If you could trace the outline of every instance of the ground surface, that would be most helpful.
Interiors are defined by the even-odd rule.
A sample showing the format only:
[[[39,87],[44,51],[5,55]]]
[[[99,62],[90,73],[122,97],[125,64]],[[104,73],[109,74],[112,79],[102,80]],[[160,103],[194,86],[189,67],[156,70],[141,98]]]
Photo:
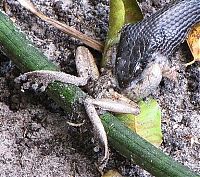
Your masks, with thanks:
[[[91,177],[100,175],[95,165],[98,154],[92,150],[95,146],[92,142],[91,125],[89,124],[79,127],[73,127],[67,124],[66,121],[72,119],[50,99],[43,93],[34,93],[33,91],[21,92],[19,86],[15,84],[13,80],[20,72],[9,59],[1,56],[0,65],[1,69],[0,76],[0,176],[74,176]],[[172,58],[172,66],[176,67],[179,74],[177,83],[164,79],[153,95],[158,100],[161,107],[163,116],[162,121],[162,128],[164,135],[164,139],[162,149],[183,164],[200,173],[200,145],[197,143],[200,137],[200,112],[199,108],[200,88],[200,74],[199,63],[186,68],[182,65],[192,58],[186,45],[182,45]],[[47,56],[67,73],[75,74],[74,53],[77,46],[82,44],[78,40],[73,39],[38,19],[33,15],[21,7],[17,1],[8,0],[8,14],[15,22],[20,29],[28,35],[35,45],[42,49]],[[109,13],[108,1],[104,0],[84,0],[80,1],[70,0],[56,0],[50,1],[46,0],[32,1],[41,11],[53,18],[63,21],[90,36],[98,40],[105,41],[108,24],[108,11]],[[112,149],[111,159],[108,164],[108,169],[118,169],[121,174],[125,176],[149,176],[148,174],[130,162],[126,160],[118,154]],[[141,1],[141,6],[144,12],[148,14],[152,13],[163,5],[170,1],[164,0],[158,1],[153,0],[149,1]]]

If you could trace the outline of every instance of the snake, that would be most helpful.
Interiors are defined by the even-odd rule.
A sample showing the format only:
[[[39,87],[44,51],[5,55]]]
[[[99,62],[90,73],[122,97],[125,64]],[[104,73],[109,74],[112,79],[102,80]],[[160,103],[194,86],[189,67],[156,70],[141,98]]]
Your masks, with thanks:
[[[121,31],[120,40],[117,49],[117,54],[115,64],[115,73],[116,77],[119,87],[123,89],[126,93],[131,91],[136,94],[137,94],[142,98],[150,94],[159,84],[161,80],[162,76],[161,72],[157,66],[163,66],[179,45],[184,42],[191,28],[196,24],[200,22],[200,0],[179,0],[168,4],[150,16],[145,18],[141,21],[135,24],[131,24],[125,25]],[[157,67],[150,67],[154,64]],[[153,71],[152,79],[150,75]]]

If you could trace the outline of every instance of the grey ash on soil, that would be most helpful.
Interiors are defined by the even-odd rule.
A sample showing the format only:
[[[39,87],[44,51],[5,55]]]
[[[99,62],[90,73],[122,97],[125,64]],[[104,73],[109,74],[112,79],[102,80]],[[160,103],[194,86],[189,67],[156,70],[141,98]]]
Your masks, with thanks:
[[[0,65],[1,69],[0,78],[0,135],[1,139],[0,148],[0,176],[77,176],[86,177],[100,176],[94,163],[97,162],[97,155],[93,150],[94,146],[91,141],[92,135],[90,131],[92,126],[88,123],[83,126],[78,128],[69,126],[65,120],[75,120],[72,116],[67,115],[51,100],[44,94],[36,93],[29,91],[22,93],[19,86],[13,83],[14,78],[20,74],[19,70],[5,57],[0,56],[1,60]],[[185,44],[174,55],[171,60],[172,66],[176,67],[179,74],[178,79],[178,83],[174,83],[164,78],[160,86],[153,95],[156,99],[157,98],[162,109],[162,128],[164,135],[164,139],[162,147],[163,150],[177,160],[195,171],[200,172],[200,156],[199,158],[200,145],[196,142],[199,141],[200,127],[199,96],[200,98],[200,71],[198,63],[186,68],[182,65],[192,58]],[[74,60],[74,54],[77,46],[83,43],[69,36],[50,26],[22,8],[17,1],[8,0],[9,11],[7,12],[21,30],[26,33],[36,46],[42,49],[49,59],[59,66],[64,71],[72,74],[76,74]],[[60,21],[64,22],[82,32],[100,41],[105,41],[108,24],[108,18],[109,8],[107,0],[83,0],[79,1],[71,0],[34,0],[33,2],[44,14]],[[112,149],[111,157],[107,169],[117,168],[124,176],[150,176],[148,173],[123,158]],[[149,15],[164,5],[170,0],[153,0],[149,1],[145,0],[140,0],[140,4],[145,14]]]

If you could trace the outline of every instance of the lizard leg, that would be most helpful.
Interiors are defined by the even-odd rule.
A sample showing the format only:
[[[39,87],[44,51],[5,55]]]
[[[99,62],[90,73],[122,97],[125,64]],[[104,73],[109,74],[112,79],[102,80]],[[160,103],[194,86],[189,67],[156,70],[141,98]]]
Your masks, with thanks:
[[[92,104],[101,108],[101,109],[117,113],[128,113],[135,114],[135,115],[139,114],[139,110],[138,106],[132,105],[131,104],[121,100],[114,100],[107,98],[97,98],[92,100]]]
[[[75,60],[78,74],[78,76],[74,76],[60,71],[40,70],[28,72],[21,75],[15,79],[16,82],[25,81],[38,83],[42,83],[45,91],[45,89],[49,83],[54,81],[58,81],[66,83],[70,83],[79,86],[83,86],[87,84],[89,78],[98,79],[99,75],[97,67],[94,64],[94,59],[92,55],[87,48],[81,46],[77,48]]]
[[[101,160],[101,166],[98,168],[104,168],[109,158],[108,142],[106,133],[100,118],[97,112],[95,107],[100,107],[101,109],[113,112],[120,113],[124,113],[139,114],[139,108],[132,105],[131,105],[123,100],[115,100],[103,98],[99,98],[93,99],[88,97],[84,100],[84,104],[86,112],[90,120],[93,125],[94,131],[96,135],[100,141],[104,148],[104,155],[102,159]]]
[[[105,164],[105,166],[109,158],[108,142],[106,133],[100,118],[97,112],[93,103],[93,99],[89,98],[86,98],[84,102],[85,109],[87,114],[90,119],[91,123],[93,124],[93,128],[96,135],[102,144],[104,148],[104,155],[102,159],[101,160],[101,164]]]

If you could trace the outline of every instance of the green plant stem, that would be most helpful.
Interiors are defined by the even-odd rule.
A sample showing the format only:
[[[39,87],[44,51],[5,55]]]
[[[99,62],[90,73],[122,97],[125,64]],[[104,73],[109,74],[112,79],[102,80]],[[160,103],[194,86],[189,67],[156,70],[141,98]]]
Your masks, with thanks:
[[[162,166],[153,161],[159,161],[159,158],[166,157],[166,155],[156,148],[151,149],[152,145],[147,142],[134,133],[127,133],[127,130],[123,130],[124,128],[122,123],[118,122],[117,123],[113,120],[113,116],[106,114],[102,119],[105,127],[108,132],[108,137],[114,148],[115,148],[122,154],[126,155],[127,158],[130,158],[145,169],[149,170],[153,174],[160,174],[159,171],[161,171],[167,174],[171,174],[168,176],[173,176],[174,173],[171,173],[172,167],[171,165],[175,163],[170,157],[167,163],[162,163]],[[10,20],[4,13],[0,11],[0,49],[23,71],[29,71],[45,69],[52,70],[58,70],[58,67],[48,60],[46,56],[39,50],[33,46],[33,45],[13,24]],[[48,95],[54,99],[56,103],[68,111],[73,111],[78,107],[82,107],[81,103],[86,95],[81,89],[73,85],[55,82],[50,84],[47,91]],[[176,169],[184,172],[182,177],[186,174],[190,174],[194,176],[195,174],[188,169],[181,165]],[[151,152],[155,154],[155,157],[147,153]],[[113,132],[113,130],[119,130],[119,132]],[[131,141],[130,139],[135,139],[135,141]],[[147,167],[145,161],[148,161]],[[116,144],[112,142],[116,140]],[[137,145],[137,149],[133,148]],[[160,155],[157,158],[156,154]],[[148,155],[144,157],[144,153],[145,154]],[[110,128],[114,126],[114,129]],[[119,136],[120,131],[121,135]],[[143,162],[143,158],[145,159]],[[148,150],[147,152],[146,147]]]
[[[40,69],[47,70],[59,70],[57,66],[52,63],[49,62],[48,59],[41,51],[34,47],[32,43],[15,27],[12,22],[3,12],[0,12],[0,46],[2,51],[9,57],[13,60],[22,71],[23,72],[34,70],[42,70]]]
[[[166,155],[160,150],[136,134],[124,125],[117,119],[112,115],[107,113],[102,116],[102,121],[105,128],[106,129],[110,144],[118,151],[122,154],[127,158],[134,161],[135,163],[139,165],[143,168],[145,169],[153,175],[157,176],[170,177],[168,176],[175,177],[194,177],[198,176],[198,175],[191,171],[186,167],[179,163],[175,161],[169,156]]]

